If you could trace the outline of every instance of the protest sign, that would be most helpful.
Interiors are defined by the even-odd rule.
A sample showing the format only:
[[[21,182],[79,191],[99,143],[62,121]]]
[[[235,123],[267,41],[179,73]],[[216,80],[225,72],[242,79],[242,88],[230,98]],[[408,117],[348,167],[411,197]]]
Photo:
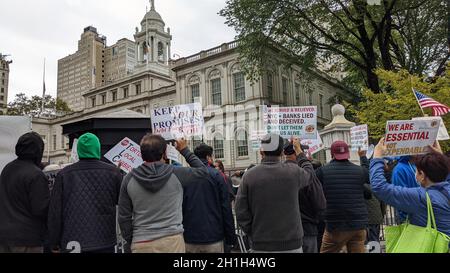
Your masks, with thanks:
[[[308,152],[307,156],[311,156],[319,152],[325,148],[322,140],[319,134],[318,137],[318,138],[313,140],[309,139],[303,140],[301,142],[302,145],[306,145],[309,146]]]
[[[204,119],[203,118],[202,107],[200,103],[180,105],[168,107],[164,107],[157,109],[153,109],[151,112],[151,118],[153,133],[160,135],[167,140],[177,139],[182,137],[187,138],[195,136],[202,136],[203,134]]]
[[[181,161],[179,157],[180,154],[179,153],[174,146],[170,145],[167,145],[167,149],[166,151],[167,157],[168,159],[176,162],[181,163]]]
[[[364,151],[368,151],[369,145],[368,125],[367,127],[366,123],[365,125],[356,126],[352,128],[351,129],[351,150],[353,151],[357,151],[360,149]]]
[[[75,163],[79,161],[79,159],[77,151],[77,147],[78,139],[74,139],[72,147],[71,154],[70,158],[69,163]]]
[[[366,155],[367,158],[370,159],[372,158],[374,154],[375,146],[372,144],[371,144],[368,149]]]
[[[450,138],[450,137],[442,117],[417,117],[419,118],[414,118],[411,120],[428,120],[439,119],[440,121],[440,126],[437,138],[437,140],[442,141],[449,140]]]
[[[317,139],[317,106],[295,107],[271,107],[263,106],[263,122],[264,127],[268,133],[276,133],[286,139],[290,139],[292,137],[297,137],[301,139]]]
[[[426,154],[429,150],[428,146],[433,145],[436,140],[439,128],[440,119],[434,119],[430,120],[402,121],[387,121],[385,142],[387,146],[387,150],[384,156],[393,156]]]
[[[265,131],[253,131],[251,134],[250,138],[252,150],[255,151],[256,151],[260,150],[261,146],[261,139],[268,133]]]
[[[117,166],[120,166],[120,169],[127,173],[128,173],[133,169],[138,167],[144,163],[141,155],[140,146],[128,138],[125,138],[103,156]]]
[[[0,172],[2,171],[5,165],[17,158],[15,151],[15,147],[20,136],[31,131],[31,121],[29,117],[11,116],[0,116]]]

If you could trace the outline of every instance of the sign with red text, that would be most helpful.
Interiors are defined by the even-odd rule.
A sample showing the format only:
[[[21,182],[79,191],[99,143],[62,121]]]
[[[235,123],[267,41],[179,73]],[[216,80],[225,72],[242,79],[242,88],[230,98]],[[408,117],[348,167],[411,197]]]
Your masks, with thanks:
[[[151,110],[152,133],[160,135],[167,140],[170,140],[182,138],[187,138],[195,136],[203,136],[203,131],[204,121],[201,103],[192,103],[194,104],[189,104],[166,107]]]
[[[364,151],[368,151],[369,145],[369,141],[368,126],[366,125],[359,125],[361,126],[356,126],[352,128],[351,129],[351,150],[353,151],[357,151],[360,149]]]
[[[295,107],[271,107],[263,106],[263,117],[264,127],[268,133],[274,133],[279,135],[286,139],[291,139],[293,136],[301,139],[317,139],[317,106]]]
[[[117,166],[120,166],[120,169],[127,173],[131,172],[131,170],[138,167],[144,163],[141,155],[140,146],[128,138],[125,138],[103,156]]]
[[[301,144],[309,146],[307,156],[311,156],[319,152],[325,148],[325,147],[321,138],[319,134],[318,133],[318,138],[313,140],[311,139],[306,139],[301,141]]]
[[[450,140],[450,137],[448,131],[442,118],[443,117],[417,117],[419,118],[414,118],[411,120],[428,120],[439,119],[440,121],[440,126],[437,138],[438,141],[441,141]]]
[[[436,140],[440,125],[440,119],[433,119],[431,120],[401,121],[387,121],[385,142],[387,146],[387,150],[384,156],[392,156],[415,155],[424,154],[429,151],[428,145],[433,145]]]

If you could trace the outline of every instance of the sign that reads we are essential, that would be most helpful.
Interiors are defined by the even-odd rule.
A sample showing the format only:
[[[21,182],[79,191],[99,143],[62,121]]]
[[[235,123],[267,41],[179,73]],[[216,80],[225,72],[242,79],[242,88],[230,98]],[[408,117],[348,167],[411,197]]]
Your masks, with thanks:
[[[297,137],[301,139],[317,139],[317,106],[295,107],[273,107],[263,106],[263,116],[264,126],[268,133],[274,133],[278,134],[284,138],[289,139],[293,137]]]
[[[200,103],[192,103],[194,104],[189,104],[166,107],[151,110],[151,118],[153,133],[160,135],[167,140],[177,139],[182,137],[186,138],[196,136],[201,136],[203,133],[204,120],[203,118],[202,107]]]
[[[424,154],[429,151],[428,146],[433,145],[436,140],[440,125],[440,119],[435,119],[431,120],[401,121],[387,121],[385,142],[387,146],[387,150],[384,156],[391,156],[414,155]]]
[[[368,128],[367,124],[363,125],[357,126],[351,128],[351,143],[352,151],[358,151],[358,149],[360,149],[364,151],[368,151],[369,145],[369,139]]]
[[[144,163],[142,159],[141,151],[140,150],[140,146],[128,138],[125,138],[103,156],[117,166],[120,166],[120,169],[127,173],[131,172],[131,170],[138,167]]]

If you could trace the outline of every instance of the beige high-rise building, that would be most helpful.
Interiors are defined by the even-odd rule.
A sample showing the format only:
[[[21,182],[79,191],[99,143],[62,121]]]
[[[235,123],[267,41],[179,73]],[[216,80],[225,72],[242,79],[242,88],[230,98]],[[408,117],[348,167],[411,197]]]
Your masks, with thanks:
[[[0,54],[0,115],[2,115],[6,114],[7,108],[8,95],[9,73],[9,64],[13,62],[12,61],[8,61],[5,55]]]
[[[96,28],[92,27],[86,27],[78,43],[78,48],[77,52],[58,61],[58,73],[57,94],[58,98],[64,100],[73,111],[82,111],[84,107],[84,101],[81,95],[82,92],[90,90],[100,86],[104,83],[104,57],[106,42],[106,38],[99,35]]]
[[[109,84],[124,78],[132,73],[137,63],[136,54],[136,47],[134,42],[124,38],[120,40],[114,45],[106,48],[104,56],[104,76],[105,84]]]

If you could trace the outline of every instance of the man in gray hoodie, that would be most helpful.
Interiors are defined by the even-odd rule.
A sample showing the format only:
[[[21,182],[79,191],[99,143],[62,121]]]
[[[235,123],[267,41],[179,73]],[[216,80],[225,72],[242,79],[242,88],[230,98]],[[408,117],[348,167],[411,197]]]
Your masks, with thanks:
[[[161,136],[148,134],[142,140],[140,145],[142,157],[145,163],[128,174],[122,183],[119,201],[119,224],[124,238],[131,247],[132,253],[185,253],[185,243],[183,237],[183,215],[182,211],[183,195],[183,187],[208,175],[207,167],[188,148],[185,140],[176,140],[176,149],[181,153],[192,168],[176,167],[166,164],[166,142]]]

